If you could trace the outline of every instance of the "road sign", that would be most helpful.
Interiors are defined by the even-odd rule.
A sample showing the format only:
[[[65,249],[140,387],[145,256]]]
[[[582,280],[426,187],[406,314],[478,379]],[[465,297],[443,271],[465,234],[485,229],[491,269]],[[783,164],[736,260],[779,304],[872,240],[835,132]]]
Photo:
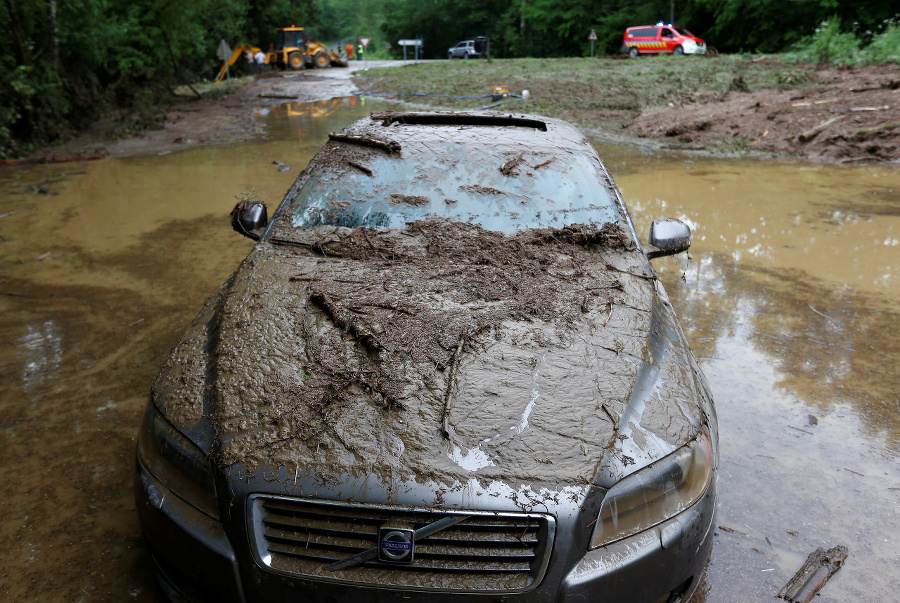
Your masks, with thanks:
[[[224,39],[221,39],[219,45],[217,49],[217,56],[220,60],[225,61],[232,56],[233,52],[231,48]]]
[[[588,39],[590,41],[597,41],[598,37],[595,30],[592,29],[589,34]]]
[[[422,46],[424,42],[420,39],[405,39],[400,41],[399,39],[398,44],[402,46]]]
[[[359,40],[363,47],[366,48],[371,40],[371,38],[369,37],[360,37]]]
[[[228,58],[233,55],[233,51],[223,38],[221,40],[217,50],[217,57],[225,63],[225,69],[226,79],[230,81],[230,75],[228,63]]]

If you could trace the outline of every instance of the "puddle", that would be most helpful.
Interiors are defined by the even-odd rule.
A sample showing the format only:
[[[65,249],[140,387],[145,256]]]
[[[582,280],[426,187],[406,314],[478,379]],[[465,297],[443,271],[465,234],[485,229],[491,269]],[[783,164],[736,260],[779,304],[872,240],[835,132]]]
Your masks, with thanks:
[[[814,548],[846,544],[850,549],[849,560],[823,591],[827,600],[890,600],[897,585],[892,572],[900,560],[900,400],[900,346],[894,333],[900,313],[900,226],[897,169],[821,166],[783,162],[703,160],[640,155],[623,148],[603,149],[643,235],[656,215],[684,218],[696,232],[691,255],[655,261],[694,350],[711,383],[718,405],[722,444],[719,526],[708,577],[709,601],[765,600],[775,594]],[[228,147],[194,149],[177,154],[86,163],[0,169],[0,335],[6,344],[0,351],[0,475],[10,484],[2,501],[0,596],[5,599],[161,600],[138,531],[131,490],[134,437],[151,382],[179,334],[253,244],[230,230],[227,216],[238,195],[252,190],[273,209],[296,176],[333,131],[386,105],[354,98],[286,106],[268,112],[269,138]]]

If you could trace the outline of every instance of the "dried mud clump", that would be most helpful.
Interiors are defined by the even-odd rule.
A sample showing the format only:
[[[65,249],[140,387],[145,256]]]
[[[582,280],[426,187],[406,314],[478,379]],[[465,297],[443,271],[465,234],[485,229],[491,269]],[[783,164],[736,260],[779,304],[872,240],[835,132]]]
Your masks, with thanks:
[[[308,360],[302,385],[282,387],[279,406],[281,417],[308,434],[322,430],[351,399],[365,392],[384,407],[402,408],[409,397],[427,395],[439,399],[452,395],[455,368],[467,351],[482,348],[513,323],[533,323],[564,332],[575,327],[593,307],[613,307],[623,287],[598,254],[612,250],[633,250],[633,243],[617,224],[582,225],[521,231],[511,235],[487,231],[475,225],[437,219],[414,222],[403,229],[377,230],[362,226],[309,248],[328,260],[291,279],[306,290],[310,318],[300,328]]]
[[[429,197],[396,193],[390,195],[391,203],[395,205],[402,204],[406,204],[418,207],[426,205],[430,203]]]

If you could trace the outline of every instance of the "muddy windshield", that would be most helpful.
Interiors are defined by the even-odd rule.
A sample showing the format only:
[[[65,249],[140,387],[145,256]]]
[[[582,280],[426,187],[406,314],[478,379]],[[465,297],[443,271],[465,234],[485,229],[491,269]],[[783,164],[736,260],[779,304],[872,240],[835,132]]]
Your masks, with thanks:
[[[369,226],[378,228],[401,227],[411,222],[431,217],[443,217],[477,224],[489,230],[507,232],[524,228],[555,227],[578,223],[602,224],[617,221],[621,216],[611,192],[601,184],[599,166],[587,156],[574,153],[525,152],[504,155],[486,148],[457,154],[450,150],[437,156],[432,153],[413,153],[411,157],[376,155],[341,165],[330,164],[314,172],[292,201],[290,215],[292,227],[312,227],[325,224],[346,227]]]

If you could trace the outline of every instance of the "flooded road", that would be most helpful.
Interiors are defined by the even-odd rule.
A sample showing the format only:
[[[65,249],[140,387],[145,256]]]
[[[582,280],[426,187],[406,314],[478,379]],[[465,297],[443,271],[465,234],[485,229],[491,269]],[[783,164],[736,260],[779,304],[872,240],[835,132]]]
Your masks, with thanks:
[[[849,546],[849,560],[823,591],[822,601],[892,601],[900,582],[894,570],[900,563],[900,347],[895,332],[900,311],[900,173],[895,169],[642,155],[620,148],[601,148],[644,236],[654,216],[683,218],[695,230],[691,255],[654,260],[717,401],[721,434],[720,513],[704,601],[769,601],[816,547]],[[347,100],[288,105],[268,112],[269,139],[227,147],[195,149],[177,154],[76,164],[0,169],[0,376],[0,477],[9,485],[0,503],[0,535],[7,544],[0,553],[0,599],[160,601],[149,558],[142,546],[131,491],[134,439],[150,383],[182,330],[253,245],[229,229],[228,214],[237,197],[251,191],[274,209],[294,178],[332,132],[382,106]],[[294,169],[280,172],[276,160]]]

